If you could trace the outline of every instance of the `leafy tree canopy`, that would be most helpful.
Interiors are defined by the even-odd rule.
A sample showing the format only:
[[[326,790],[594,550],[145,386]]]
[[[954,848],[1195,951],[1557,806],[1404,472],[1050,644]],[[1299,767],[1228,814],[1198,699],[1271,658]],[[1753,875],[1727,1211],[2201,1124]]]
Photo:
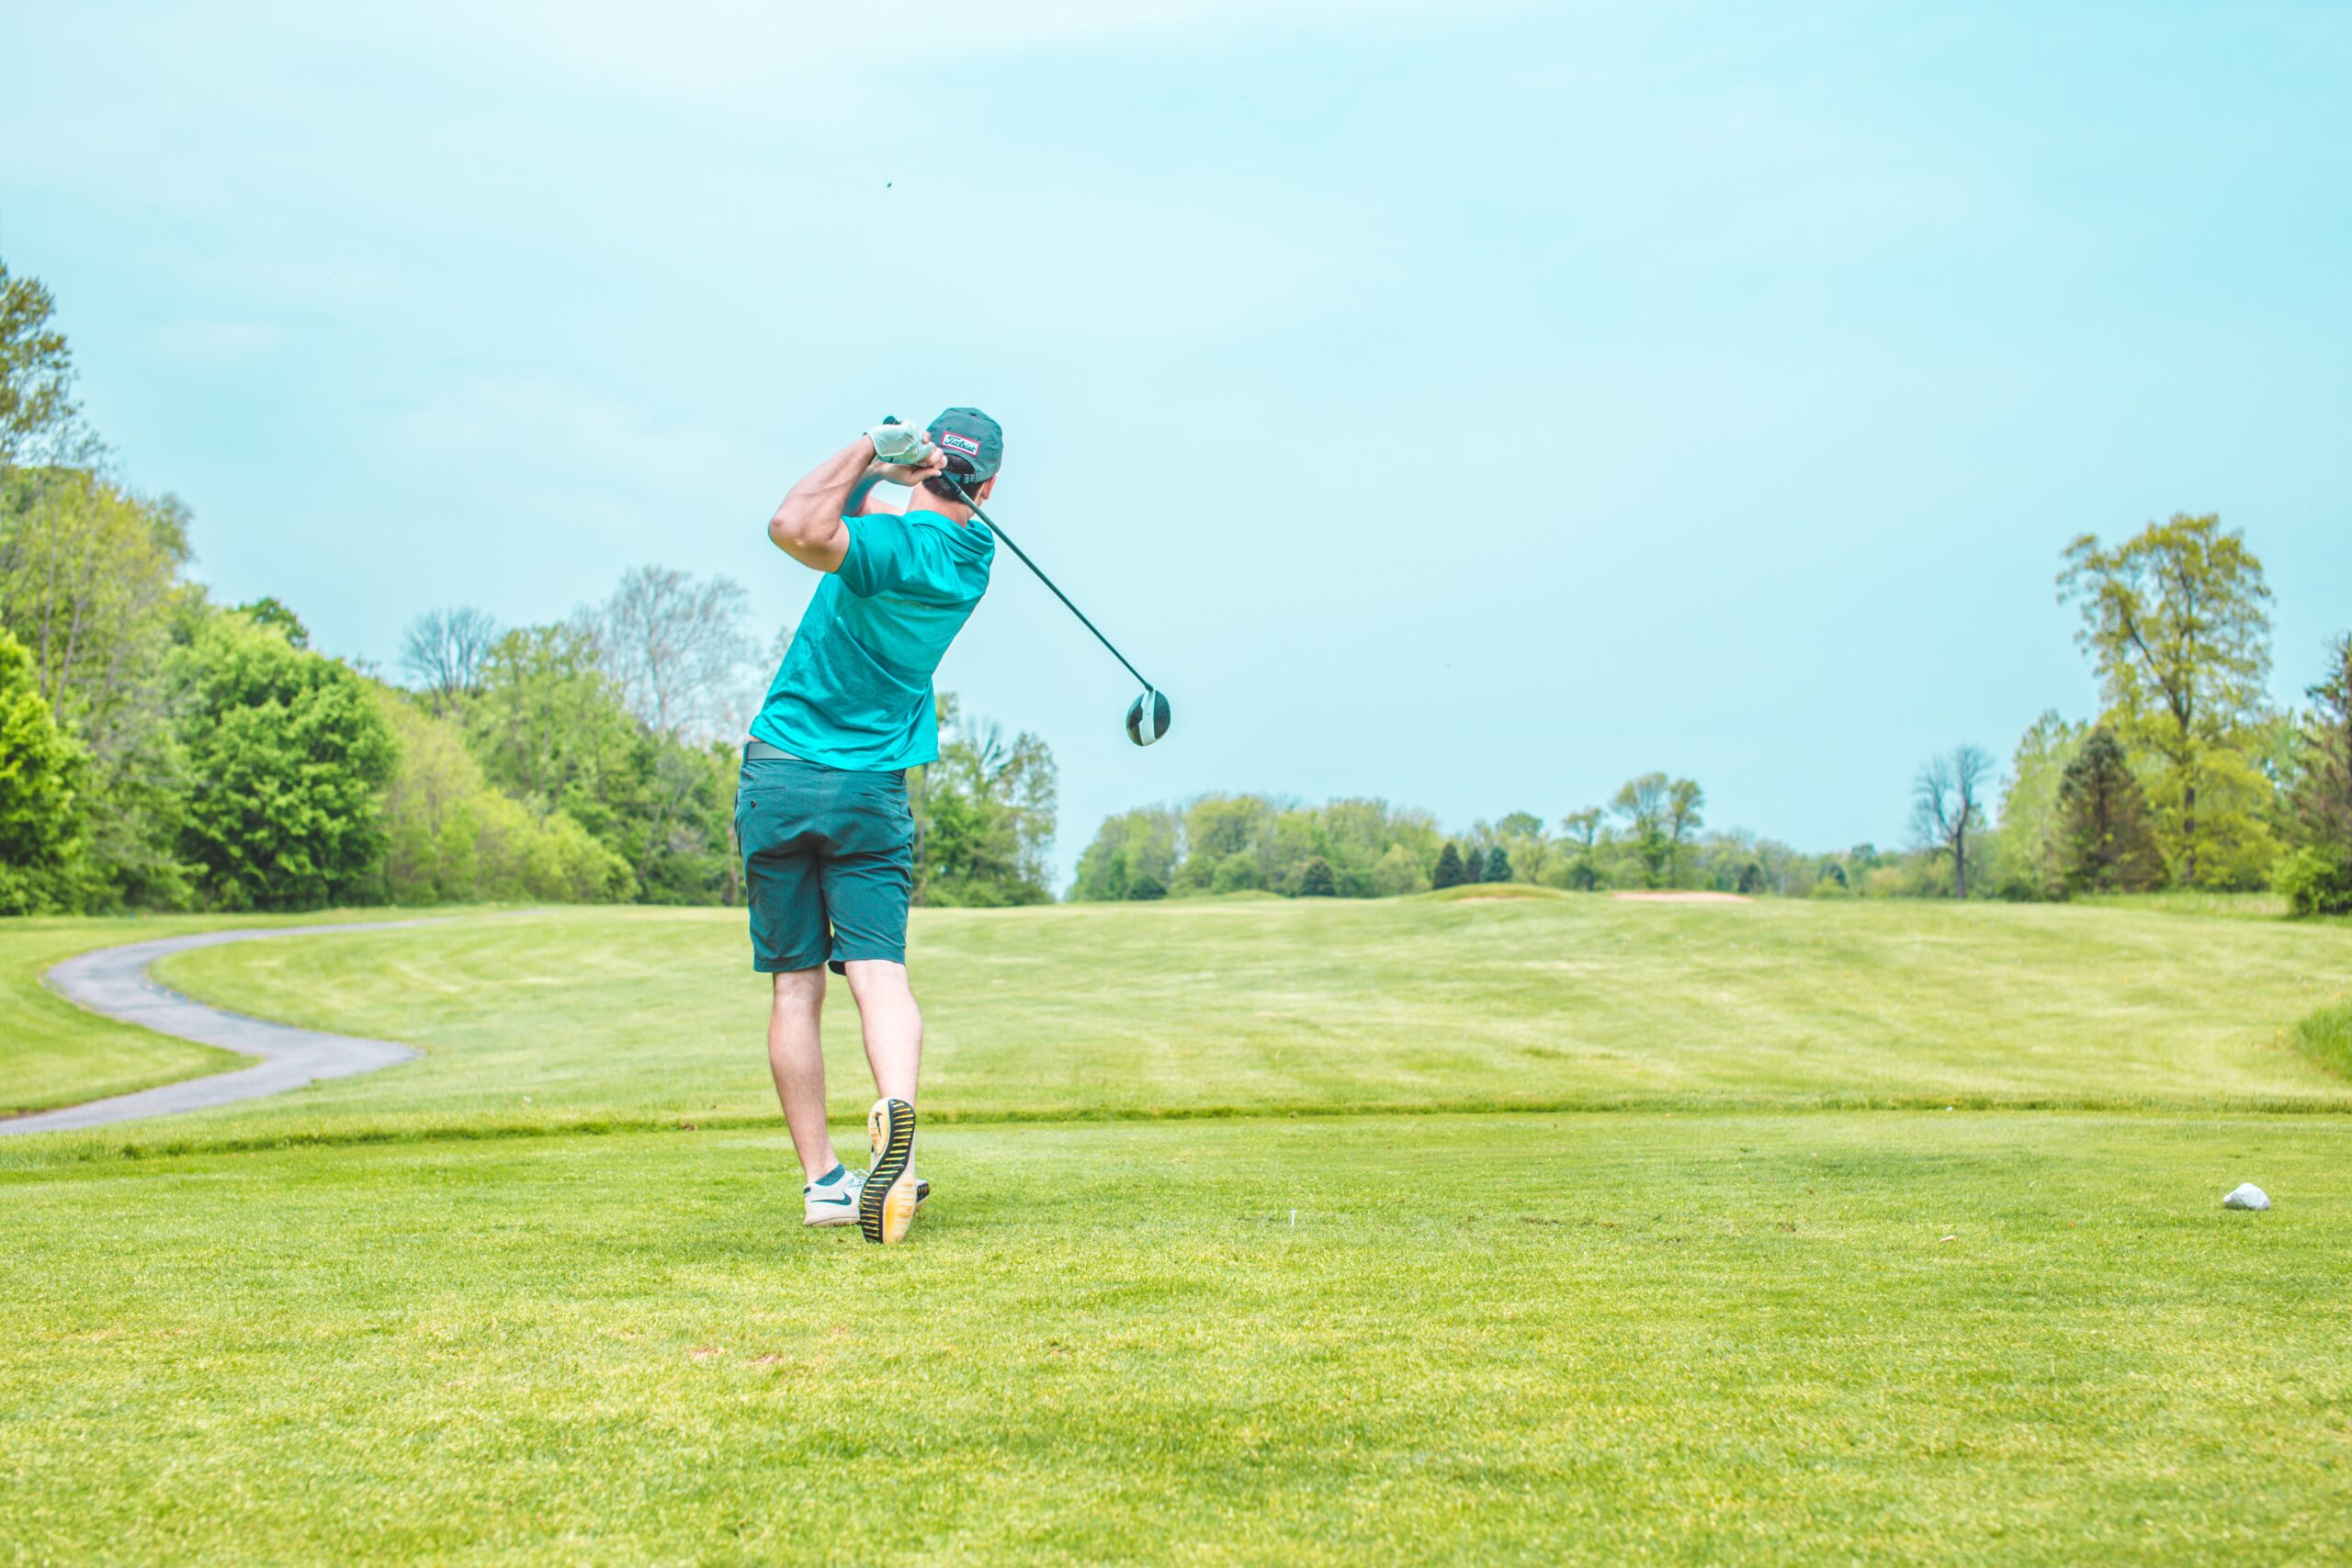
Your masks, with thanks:
[[[380,789],[393,773],[396,741],[364,680],[339,661],[291,647],[282,633],[234,614],[213,615],[191,646],[174,654],[191,786],[182,846],[213,907],[227,908],[319,908],[366,889],[382,849]]]
[[[81,784],[86,761],[80,749],[57,725],[35,685],[31,656],[6,628],[0,628],[0,914],[20,914],[74,908],[84,845]]]
[[[2160,885],[2164,872],[2145,796],[2120,743],[2109,728],[2093,728],[2064,772],[2057,800],[2062,876],[2068,891],[2142,891]]]
[[[2081,612],[2078,640],[2096,664],[2120,741],[2160,761],[2162,777],[2150,788],[2160,842],[2178,881],[2192,886],[2232,886],[2271,852],[2247,748],[2248,732],[2263,716],[2269,657],[2269,591],[2259,561],[2238,533],[2222,529],[2218,515],[2177,513],[2111,547],[2086,533],[2068,547],[2059,589]]]

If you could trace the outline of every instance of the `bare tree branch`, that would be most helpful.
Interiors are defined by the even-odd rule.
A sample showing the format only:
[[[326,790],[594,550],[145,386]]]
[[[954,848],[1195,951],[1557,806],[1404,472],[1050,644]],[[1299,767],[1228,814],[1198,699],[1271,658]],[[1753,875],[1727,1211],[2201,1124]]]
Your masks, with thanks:
[[[1914,786],[1914,829],[1922,845],[1933,853],[1949,853],[1953,859],[1956,898],[1966,899],[1971,835],[1983,826],[1987,810],[1981,798],[1995,766],[1992,757],[1978,746],[1962,744],[1948,754],[1933,758],[1921,769]]]
[[[687,573],[649,565],[627,573],[610,600],[579,617],[580,627],[593,638],[599,665],[620,686],[625,706],[650,730],[695,742],[741,733],[750,716],[745,706],[746,674],[756,656],[756,644],[748,630],[749,595],[741,586],[722,575],[699,582]]]
[[[499,637],[495,621],[486,613],[474,607],[428,611],[413,622],[404,637],[400,660],[402,668],[433,699],[436,712],[452,697],[479,691],[484,663]]]

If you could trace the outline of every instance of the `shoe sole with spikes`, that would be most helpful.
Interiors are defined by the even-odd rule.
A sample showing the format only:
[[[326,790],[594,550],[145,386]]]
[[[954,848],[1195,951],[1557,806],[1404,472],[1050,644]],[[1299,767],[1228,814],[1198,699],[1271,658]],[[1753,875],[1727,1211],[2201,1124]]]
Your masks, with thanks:
[[[869,1113],[868,1126],[872,1165],[859,1201],[859,1224],[865,1240],[888,1246],[905,1239],[921,1200],[912,1157],[916,1121],[914,1109],[905,1101],[886,1097],[876,1101]]]

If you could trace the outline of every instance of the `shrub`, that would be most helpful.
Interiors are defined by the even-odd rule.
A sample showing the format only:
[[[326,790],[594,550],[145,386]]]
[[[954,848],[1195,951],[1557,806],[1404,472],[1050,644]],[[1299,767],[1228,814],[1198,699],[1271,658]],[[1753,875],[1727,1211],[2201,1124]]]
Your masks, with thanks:
[[[2286,897],[2290,914],[2301,919],[2320,915],[2352,913],[2352,868],[2320,849],[2308,847],[2282,858],[2274,877],[2274,889]]]
[[[1391,844],[1373,868],[1370,879],[1374,896],[1388,897],[1428,891],[1430,885],[1419,859],[1404,844]]]
[[[1212,891],[1222,894],[1258,889],[1261,886],[1260,870],[1256,857],[1247,850],[1237,850],[1217,863],[1212,885]]]
[[[1338,890],[1332,867],[1324,857],[1318,855],[1309,858],[1302,869],[1299,881],[1299,897],[1336,897]]]

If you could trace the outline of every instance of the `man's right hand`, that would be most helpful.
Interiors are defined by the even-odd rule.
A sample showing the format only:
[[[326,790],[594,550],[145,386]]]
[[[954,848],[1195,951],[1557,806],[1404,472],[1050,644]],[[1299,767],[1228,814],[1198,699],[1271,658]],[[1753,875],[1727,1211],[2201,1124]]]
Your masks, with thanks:
[[[868,471],[871,477],[895,484],[910,488],[921,484],[925,479],[944,473],[946,468],[946,455],[935,448],[929,448],[927,457],[920,463],[894,464],[876,459]]]

